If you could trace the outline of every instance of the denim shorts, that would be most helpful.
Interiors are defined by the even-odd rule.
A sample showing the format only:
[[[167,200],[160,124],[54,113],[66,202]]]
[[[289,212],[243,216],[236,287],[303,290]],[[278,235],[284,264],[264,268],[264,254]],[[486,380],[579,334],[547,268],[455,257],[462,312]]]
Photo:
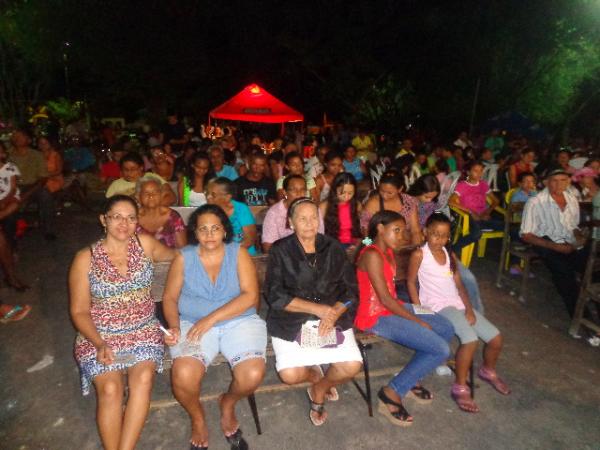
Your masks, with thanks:
[[[190,343],[186,341],[186,335],[194,324],[186,321],[181,321],[180,325],[181,335],[178,343],[170,348],[171,357],[175,359],[181,357],[192,357],[198,359],[206,369],[220,352],[227,359],[231,367],[247,359],[258,358],[265,360],[267,337],[266,323],[256,314],[235,319],[220,326],[215,326],[203,335],[198,343]]]
[[[475,315],[476,321],[474,325],[470,325],[467,320],[465,314],[465,310],[460,310],[454,307],[447,307],[437,312],[441,315],[447,318],[453,325],[457,336],[462,344],[473,342],[482,339],[486,344],[500,334],[499,330],[481,314],[477,311],[473,310]]]

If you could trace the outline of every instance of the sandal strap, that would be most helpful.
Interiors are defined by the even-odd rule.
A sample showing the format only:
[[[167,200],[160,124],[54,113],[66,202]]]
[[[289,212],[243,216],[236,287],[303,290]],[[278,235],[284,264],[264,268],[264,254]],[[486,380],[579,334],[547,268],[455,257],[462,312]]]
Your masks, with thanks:
[[[322,403],[316,403],[311,401],[310,403],[310,407],[311,411],[313,411],[321,415],[324,411],[325,409],[325,405]]]
[[[395,405],[399,408],[397,411],[391,412],[390,413],[393,417],[401,421],[406,422],[410,416],[409,412],[401,405]]]
[[[412,393],[422,399],[428,399],[426,400],[432,399],[432,395],[431,392],[422,386],[418,385],[411,388]]]
[[[388,397],[385,393],[382,387],[378,392],[378,397],[384,404],[389,405],[396,406],[396,407],[404,409],[403,405],[400,403],[398,403]]]

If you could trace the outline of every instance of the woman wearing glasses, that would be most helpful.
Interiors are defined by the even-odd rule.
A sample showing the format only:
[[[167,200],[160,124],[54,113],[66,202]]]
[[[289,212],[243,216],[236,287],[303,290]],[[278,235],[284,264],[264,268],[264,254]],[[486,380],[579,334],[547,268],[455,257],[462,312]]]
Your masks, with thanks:
[[[116,195],[108,199],[100,221],[105,230],[105,237],[89,247],[83,249],[76,254],[69,275],[70,303],[70,316],[78,332],[74,352],[80,371],[83,394],[88,395],[91,385],[95,385],[97,396],[97,423],[104,449],[134,449],[147,416],[155,369],[161,372],[164,349],[163,337],[155,316],[155,305],[150,292],[153,272],[153,261],[171,261],[176,252],[147,235],[136,236],[135,232],[138,220],[138,210],[135,201],[130,196]],[[128,396],[126,408],[122,408],[125,381],[123,371],[127,372]]]
[[[188,221],[189,241],[195,244],[183,248],[173,262],[169,272],[163,298],[164,313],[170,329],[165,341],[169,346],[173,360],[172,379],[174,395],[191,417],[191,449],[200,449],[208,447],[208,432],[202,406],[199,400],[201,382],[213,359],[220,353],[228,360],[234,376],[228,391],[219,397],[221,413],[221,429],[232,448],[247,448],[235,414],[235,406],[238,401],[254,392],[264,378],[267,337],[265,322],[256,314],[259,303],[259,290],[256,269],[247,249],[234,241],[233,228],[227,215],[219,205],[207,204],[197,209]]]

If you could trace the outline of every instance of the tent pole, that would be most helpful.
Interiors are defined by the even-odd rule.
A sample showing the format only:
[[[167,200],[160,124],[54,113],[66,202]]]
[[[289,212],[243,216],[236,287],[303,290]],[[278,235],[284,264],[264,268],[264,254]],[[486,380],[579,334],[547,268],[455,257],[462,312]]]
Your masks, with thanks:
[[[284,122],[281,123],[280,136],[283,137],[284,137],[285,132],[284,128],[285,124]]]

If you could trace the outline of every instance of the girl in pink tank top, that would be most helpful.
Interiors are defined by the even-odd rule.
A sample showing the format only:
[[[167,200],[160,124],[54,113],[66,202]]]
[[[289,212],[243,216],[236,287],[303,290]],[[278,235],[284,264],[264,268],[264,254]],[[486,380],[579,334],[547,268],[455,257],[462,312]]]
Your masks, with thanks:
[[[456,256],[449,253],[445,247],[450,237],[450,221],[443,213],[433,213],[427,221],[425,230],[426,242],[421,249],[415,250],[411,256],[408,272],[407,286],[412,303],[423,306],[447,318],[452,324],[461,344],[456,355],[456,379],[451,391],[452,396],[463,411],[475,413],[480,410],[471,397],[469,387],[466,382],[468,371],[473,362],[473,357],[480,338],[484,341],[483,365],[478,372],[479,377],[490,384],[500,393],[508,395],[510,390],[504,381],[499,378],[496,372],[496,363],[502,347],[502,337],[496,327],[489,322],[485,317],[473,309],[456,267]]]

